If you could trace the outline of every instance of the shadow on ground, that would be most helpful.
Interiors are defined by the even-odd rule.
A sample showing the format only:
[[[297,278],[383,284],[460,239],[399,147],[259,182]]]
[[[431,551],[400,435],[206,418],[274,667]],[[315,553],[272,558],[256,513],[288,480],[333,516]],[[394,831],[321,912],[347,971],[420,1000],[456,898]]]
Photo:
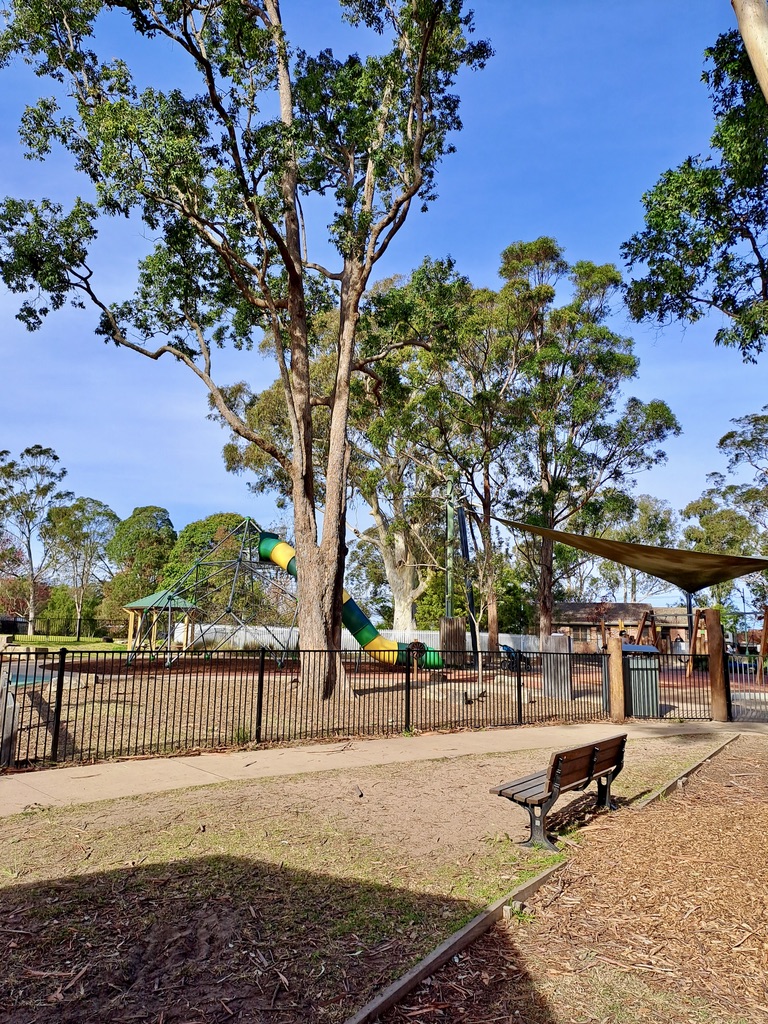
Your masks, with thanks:
[[[322,874],[285,869],[277,865],[229,856],[209,856],[153,866],[131,866],[47,882],[0,888],[0,949],[0,1019],[6,1024],[79,1024],[145,1022],[171,1024],[234,1021],[285,1023],[344,1020],[478,911],[466,901]]]
[[[380,1019],[379,1024],[473,1024],[500,1022],[506,1024],[559,1024],[562,1019],[555,1016],[547,999],[522,961],[520,953],[506,928],[497,926],[460,954]]]

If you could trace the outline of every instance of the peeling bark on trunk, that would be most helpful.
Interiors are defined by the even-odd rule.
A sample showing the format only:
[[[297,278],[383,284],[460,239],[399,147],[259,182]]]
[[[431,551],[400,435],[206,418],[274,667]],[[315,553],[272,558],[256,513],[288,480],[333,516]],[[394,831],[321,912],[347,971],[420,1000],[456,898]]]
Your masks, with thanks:
[[[396,541],[394,545],[379,548],[385,568],[385,572],[393,600],[393,630],[409,632],[415,631],[414,602],[422,588],[416,570],[410,562],[410,556],[405,543],[400,537],[400,542]]]

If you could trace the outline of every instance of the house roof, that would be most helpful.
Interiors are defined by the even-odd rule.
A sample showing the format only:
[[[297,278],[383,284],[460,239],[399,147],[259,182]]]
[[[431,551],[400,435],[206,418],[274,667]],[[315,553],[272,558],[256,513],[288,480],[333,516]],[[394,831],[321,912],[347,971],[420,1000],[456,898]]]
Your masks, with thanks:
[[[575,623],[581,624],[588,623],[598,624],[602,620],[616,621],[620,619],[632,622],[638,622],[644,614],[653,611],[651,604],[639,603],[600,602],[560,602],[554,604],[553,617],[557,622],[562,624]]]

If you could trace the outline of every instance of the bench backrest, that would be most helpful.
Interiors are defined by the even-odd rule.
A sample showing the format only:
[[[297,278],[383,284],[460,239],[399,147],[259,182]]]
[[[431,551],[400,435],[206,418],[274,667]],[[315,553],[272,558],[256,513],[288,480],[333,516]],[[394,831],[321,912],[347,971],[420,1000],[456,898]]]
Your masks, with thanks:
[[[556,788],[560,790],[584,788],[595,778],[616,771],[622,767],[627,734],[622,734],[603,739],[596,742],[554,753],[551,758],[547,775],[547,790]]]

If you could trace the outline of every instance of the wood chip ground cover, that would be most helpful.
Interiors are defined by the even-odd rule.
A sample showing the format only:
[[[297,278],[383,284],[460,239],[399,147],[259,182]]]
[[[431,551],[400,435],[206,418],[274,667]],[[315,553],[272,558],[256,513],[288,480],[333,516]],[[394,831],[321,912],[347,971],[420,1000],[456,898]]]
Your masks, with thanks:
[[[529,1024],[616,1024],[633,1021],[659,1021],[671,1024],[763,1024],[768,1018],[768,932],[766,813],[768,798],[768,738],[744,736],[712,760],[679,793],[640,812],[626,810],[600,819],[586,828],[567,865],[527,903],[524,918],[501,923],[382,1018],[382,1024],[457,1022],[464,1024],[519,1021]]]
[[[231,1020],[281,1023],[341,1021],[487,904],[550,861],[516,846],[525,833],[525,815],[487,792],[491,785],[542,766],[547,750],[509,756],[488,755],[207,787],[67,809],[33,811],[4,820],[0,872],[0,1019],[6,1024],[113,1021],[200,1024]],[[700,736],[632,742],[617,795],[627,801],[639,798],[712,749],[713,741]],[[578,803],[562,813],[559,823],[585,823],[585,813]]]

